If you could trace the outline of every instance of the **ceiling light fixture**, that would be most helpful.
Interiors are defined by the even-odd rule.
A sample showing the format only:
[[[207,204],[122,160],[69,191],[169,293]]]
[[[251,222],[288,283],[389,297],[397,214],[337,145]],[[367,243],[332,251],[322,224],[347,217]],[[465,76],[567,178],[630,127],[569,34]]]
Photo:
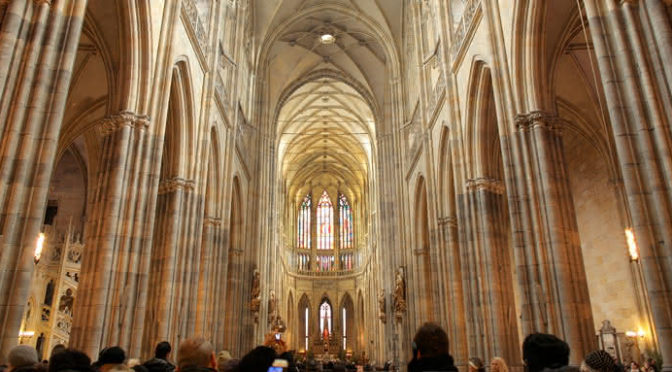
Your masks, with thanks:
[[[327,45],[332,44],[334,43],[336,39],[334,35],[328,32],[323,34],[320,37],[320,42],[323,44]]]

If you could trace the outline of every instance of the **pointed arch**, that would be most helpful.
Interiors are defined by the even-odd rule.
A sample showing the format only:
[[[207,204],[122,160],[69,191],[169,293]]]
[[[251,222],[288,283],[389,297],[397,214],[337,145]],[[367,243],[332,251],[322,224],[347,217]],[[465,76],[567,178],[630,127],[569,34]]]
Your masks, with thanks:
[[[415,191],[414,210],[414,233],[415,239],[413,248],[416,253],[416,261],[417,269],[416,271],[421,278],[418,282],[419,289],[417,297],[417,301],[420,307],[420,313],[423,318],[420,322],[435,320],[435,308],[433,287],[434,287],[432,276],[431,248],[428,205],[427,198],[427,188],[425,179],[422,175],[417,178]]]

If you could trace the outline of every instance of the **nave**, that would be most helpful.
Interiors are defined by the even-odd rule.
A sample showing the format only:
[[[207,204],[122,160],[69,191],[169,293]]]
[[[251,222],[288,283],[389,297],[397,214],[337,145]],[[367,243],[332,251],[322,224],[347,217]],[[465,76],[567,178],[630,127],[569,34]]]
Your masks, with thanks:
[[[490,1],[482,0],[178,0],[142,2],[133,0],[0,0],[0,365],[17,344],[33,346],[42,361],[60,344],[84,352],[94,361],[104,347],[120,346],[129,359],[151,359],[159,342],[167,341],[175,348],[198,335],[238,360],[276,333],[299,360],[408,368],[415,334],[428,321],[444,329],[456,368],[466,371],[475,356],[486,363],[499,356],[514,370],[524,369],[523,341],[532,333],[554,334],[570,347],[569,364],[579,366],[592,351],[603,350],[620,363],[656,361],[656,368],[672,370],[672,165],[672,68],[672,4],[665,0]]]

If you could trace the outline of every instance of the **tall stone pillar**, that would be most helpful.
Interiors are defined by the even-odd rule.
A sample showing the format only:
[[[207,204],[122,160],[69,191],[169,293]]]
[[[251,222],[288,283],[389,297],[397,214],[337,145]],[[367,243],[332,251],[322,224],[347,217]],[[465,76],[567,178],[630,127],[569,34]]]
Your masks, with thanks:
[[[617,156],[620,166],[633,228],[639,248],[644,278],[653,317],[655,333],[664,362],[663,371],[672,371],[672,255],[672,166],[672,134],[669,129],[672,118],[672,74],[669,64],[672,34],[669,15],[661,0],[598,1],[594,0],[584,0],[605,97]]]
[[[445,266],[447,270],[443,274],[442,278],[446,283],[448,303],[447,307],[449,327],[448,328],[450,339],[451,352],[455,360],[456,366],[466,366],[468,358],[467,332],[464,302],[464,292],[462,284],[462,263],[460,258],[457,219],[455,216],[439,218],[439,225],[443,242],[443,248],[447,254],[444,255],[446,262]]]
[[[515,366],[520,359],[517,326],[515,316],[515,304],[511,280],[512,272],[509,256],[508,233],[509,226],[507,222],[506,209],[505,188],[501,181],[488,178],[475,178],[467,181],[467,196],[471,227],[467,235],[467,268],[464,275],[468,276],[470,307],[467,312],[472,312],[471,325],[472,346],[470,352],[476,351],[487,360],[500,355]]]
[[[524,333],[541,332],[553,333],[568,342],[572,350],[571,363],[579,364],[584,355],[594,349],[594,331],[592,315],[573,202],[571,195],[558,120],[554,115],[539,111],[516,116],[517,131],[510,142],[513,154],[512,185],[516,189],[511,194],[510,213],[514,227],[514,251],[522,300],[522,324]]]
[[[100,159],[100,169],[91,206],[91,217],[86,227],[87,246],[96,248],[87,251],[83,258],[80,286],[75,304],[70,346],[96,356],[100,348],[110,345],[120,345],[132,355],[139,355],[144,325],[148,279],[151,255],[151,239],[155,204],[156,176],[152,176],[152,159],[156,159],[157,142],[152,134],[146,133],[150,122],[146,116],[125,111],[108,116],[99,124],[103,138]]]
[[[0,233],[0,342],[0,350],[8,350],[18,343],[18,334],[30,287],[34,263],[33,256],[37,236],[43,221],[49,182],[51,178],[60,130],[87,2],[86,0],[63,0],[54,2],[45,0],[13,0],[3,1],[0,28],[0,132],[2,139],[0,146]],[[0,362],[4,362],[4,355],[0,355]]]

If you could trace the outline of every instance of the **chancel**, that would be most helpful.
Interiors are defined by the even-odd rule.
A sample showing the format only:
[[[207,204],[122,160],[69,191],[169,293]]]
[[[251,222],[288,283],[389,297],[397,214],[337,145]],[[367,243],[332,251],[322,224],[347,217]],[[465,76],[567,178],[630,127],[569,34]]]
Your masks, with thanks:
[[[188,350],[219,355],[221,365],[287,358],[290,370],[338,369],[467,370],[492,365],[493,371],[542,369],[543,356],[530,351],[541,342],[572,350],[561,364],[601,370],[591,364],[607,355],[621,364],[636,363],[647,371],[672,371],[672,0],[666,0],[150,0],[0,0],[0,364],[8,363],[19,344],[34,346],[41,361],[64,349],[81,351],[94,361],[110,352],[163,367],[178,365]]]

